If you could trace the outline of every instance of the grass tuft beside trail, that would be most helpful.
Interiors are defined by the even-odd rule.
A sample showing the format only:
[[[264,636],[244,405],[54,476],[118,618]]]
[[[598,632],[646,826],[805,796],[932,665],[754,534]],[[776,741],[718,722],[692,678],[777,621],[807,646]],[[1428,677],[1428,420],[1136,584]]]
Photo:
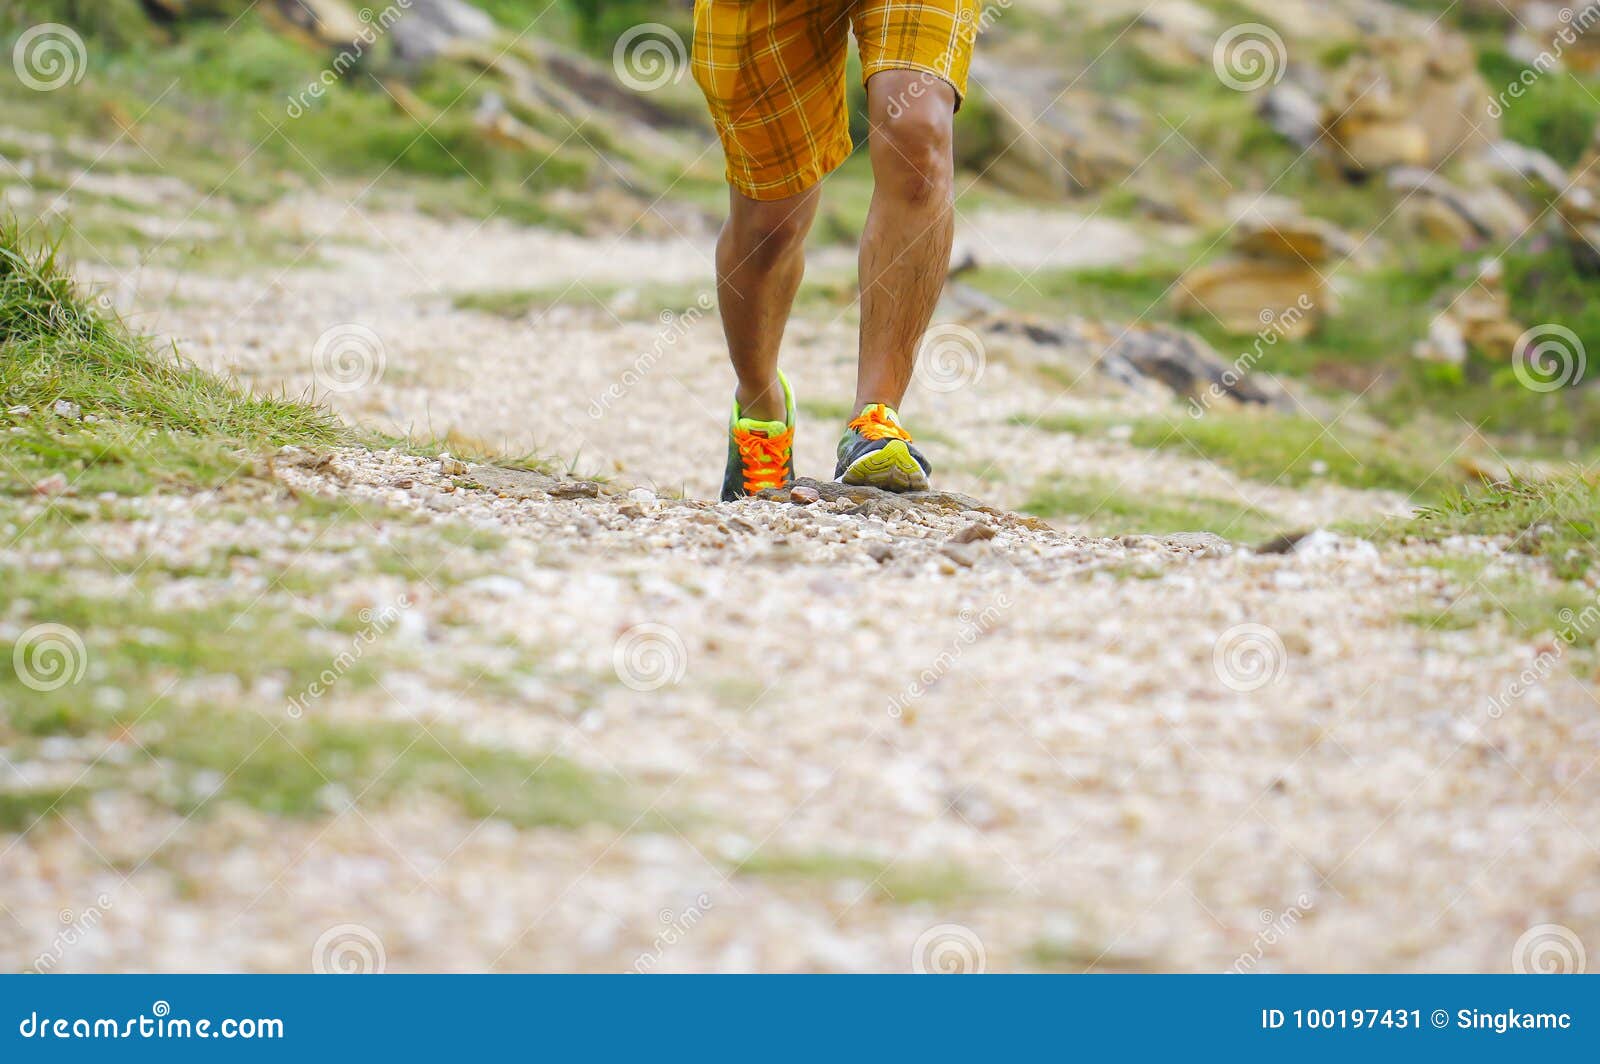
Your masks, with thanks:
[[[0,833],[25,832],[102,794],[126,794],[186,817],[233,804],[285,819],[338,814],[351,801],[368,808],[426,793],[452,804],[468,819],[500,819],[518,827],[652,824],[617,780],[563,759],[481,745],[441,721],[373,720],[370,706],[383,703],[378,676],[414,666],[414,645],[373,625],[330,589],[365,578],[375,590],[400,585],[417,600],[491,561],[501,537],[474,529],[432,528],[405,512],[389,512],[342,498],[252,496],[248,512],[207,511],[213,521],[266,518],[291,537],[264,558],[256,544],[197,538],[193,551],[142,541],[124,523],[149,516],[136,499],[89,498],[106,490],[130,496],[213,486],[255,469],[259,457],[286,443],[312,447],[373,442],[313,404],[244,394],[227,382],[155,349],[77,287],[49,247],[30,246],[14,221],[0,224],[0,524],[7,534],[0,563],[0,661],[29,663],[0,671],[0,744],[9,763],[33,769],[0,779]],[[498,677],[479,674],[460,691],[495,688]],[[68,482],[45,490],[40,483],[59,474]],[[446,670],[430,682],[461,682]]]
[[[328,445],[350,441],[352,435],[325,409],[300,402],[244,394],[227,382],[154,350],[149,342],[131,333],[112,313],[76,286],[50,247],[30,246],[15,220],[0,221],[0,432],[6,433],[5,461],[0,463],[0,493],[29,492],[40,478],[61,471],[78,491],[138,492],[154,482],[176,481],[205,487],[229,478],[254,454],[283,444]]]
[[[1513,479],[1508,482],[1487,485],[1479,490],[1452,493],[1436,506],[1424,509],[1403,530],[1405,534],[1435,541],[1457,535],[1509,536],[1509,549],[1547,559],[1558,578],[1575,580],[1584,576],[1600,556],[1600,488],[1589,476],[1577,475],[1556,480]]]

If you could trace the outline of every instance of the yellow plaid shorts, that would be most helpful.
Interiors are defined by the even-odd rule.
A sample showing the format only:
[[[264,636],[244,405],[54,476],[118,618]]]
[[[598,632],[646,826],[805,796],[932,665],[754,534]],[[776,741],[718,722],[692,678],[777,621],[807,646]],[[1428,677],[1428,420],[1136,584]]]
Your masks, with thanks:
[[[694,78],[705,94],[725,154],[728,183],[755,200],[780,199],[806,190],[843,162],[852,150],[846,100],[847,32],[855,31],[864,81],[883,69],[917,70],[947,82],[955,89],[958,108],[965,91],[973,44],[978,31],[978,0],[695,0],[692,64]]]

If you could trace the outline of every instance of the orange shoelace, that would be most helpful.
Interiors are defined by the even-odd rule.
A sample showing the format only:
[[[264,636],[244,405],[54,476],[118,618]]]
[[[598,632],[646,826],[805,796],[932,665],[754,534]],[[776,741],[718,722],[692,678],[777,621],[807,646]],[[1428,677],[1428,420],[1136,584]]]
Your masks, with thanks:
[[[786,483],[788,459],[792,449],[793,429],[791,428],[776,436],[768,436],[759,433],[736,429],[732,436],[740,455],[744,476],[744,487],[747,493],[754,494],[764,490],[781,487]]]
[[[889,417],[881,404],[873,404],[865,409],[860,415],[848,423],[847,427],[860,433],[867,440],[896,439],[911,443],[911,437],[905,429]]]

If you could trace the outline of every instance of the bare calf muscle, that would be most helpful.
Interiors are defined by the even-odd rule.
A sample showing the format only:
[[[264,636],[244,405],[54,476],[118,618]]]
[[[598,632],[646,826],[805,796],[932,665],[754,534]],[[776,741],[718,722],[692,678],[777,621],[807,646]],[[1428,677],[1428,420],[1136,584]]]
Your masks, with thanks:
[[[838,445],[835,478],[900,491],[925,488],[932,466],[914,445],[896,410],[909,389],[920,339],[927,328],[947,274],[953,230],[952,118],[964,91],[975,33],[977,0],[938,0],[892,5],[858,0],[779,0],[760,5],[708,2],[696,5],[693,71],[708,101],[726,157],[731,209],[717,246],[717,284],[721,315],[736,379],[722,498],[734,499],[771,484],[781,466],[792,479],[793,396],[779,366],[782,336],[804,273],[804,243],[818,208],[822,178],[846,159],[852,149],[843,83],[849,32],[855,30],[867,89],[874,191],[860,246],[860,327],[854,413]]]

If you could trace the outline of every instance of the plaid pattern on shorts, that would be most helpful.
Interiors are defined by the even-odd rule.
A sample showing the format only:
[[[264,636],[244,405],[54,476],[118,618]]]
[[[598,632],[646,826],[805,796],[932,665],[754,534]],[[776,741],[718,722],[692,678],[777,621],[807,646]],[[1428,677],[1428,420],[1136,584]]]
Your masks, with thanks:
[[[726,156],[728,182],[752,199],[773,200],[803,192],[844,161],[852,151],[846,100],[847,33],[854,29],[865,79],[884,69],[918,70],[949,83],[956,92],[958,108],[964,94],[979,14],[977,0],[696,0],[692,68],[695,79],[704,92]]]

